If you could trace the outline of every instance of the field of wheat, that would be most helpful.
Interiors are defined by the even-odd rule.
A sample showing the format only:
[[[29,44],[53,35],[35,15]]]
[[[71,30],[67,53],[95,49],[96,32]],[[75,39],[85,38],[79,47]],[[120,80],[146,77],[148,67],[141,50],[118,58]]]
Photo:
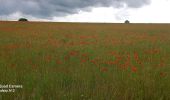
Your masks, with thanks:
[[[170,25],[166,24],[122,24],[90,23],[65,23],[15,22],[2,22],[0,24],[0,85],[22,85],[22,88],[14,88],[14,91],[6,93],[0,91],[0,99],[7,100],[62,100],[170,100]],[[4,89],[0,86],[0,90]]]

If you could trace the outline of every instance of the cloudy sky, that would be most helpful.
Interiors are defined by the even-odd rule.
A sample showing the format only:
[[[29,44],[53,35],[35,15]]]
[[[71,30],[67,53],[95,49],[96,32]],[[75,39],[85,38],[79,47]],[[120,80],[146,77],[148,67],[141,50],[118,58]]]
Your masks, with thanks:
[[[72,22],[111,22],[121,23],[125,21],[126,19],[132,21],[130,22],[139,23],[170,23],[170,13],[168,12],[170,8],[170,0],[0,0],[0,20],[16,20],[21,17],[25,17],[29,19],[29,20],[48,21]]]

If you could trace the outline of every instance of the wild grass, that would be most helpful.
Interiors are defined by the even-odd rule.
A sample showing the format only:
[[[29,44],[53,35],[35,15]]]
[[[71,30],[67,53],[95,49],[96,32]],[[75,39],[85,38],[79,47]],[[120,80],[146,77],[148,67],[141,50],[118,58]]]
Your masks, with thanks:
[[[28,100],[26,99],[35,100],[169,100],[170,98],[170,55],[170,25],[158,24],[92,24],[70,23],[52,23],[24,22],[0,22],[0,85],[10,84],[23,85],[23,89],[18,89],[13,93],[0,93],[0,98],[6,100],[10,99],[21,100]]]

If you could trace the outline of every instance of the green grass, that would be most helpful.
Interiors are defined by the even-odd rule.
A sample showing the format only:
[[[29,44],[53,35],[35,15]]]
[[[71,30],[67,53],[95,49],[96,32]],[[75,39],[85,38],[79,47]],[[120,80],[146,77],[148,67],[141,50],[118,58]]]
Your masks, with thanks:
[[[0,99],[5,100],[11,99],[20,100],[87,100],[170,100],[170,61],[170,25],[166,24],[125,24],[92,24],[70,23],[46,23],[28,22],[24,23],[20,22],[0,22],[0,84],[3,85],[8,84],[23,85],[23,89],[16,89],[14,93],[0,93]]]

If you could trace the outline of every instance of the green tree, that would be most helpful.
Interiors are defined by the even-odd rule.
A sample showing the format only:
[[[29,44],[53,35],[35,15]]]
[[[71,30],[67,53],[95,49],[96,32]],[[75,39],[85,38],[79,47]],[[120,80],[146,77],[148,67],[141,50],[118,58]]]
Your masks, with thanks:
[[[125,23],[128,24],[131,22],[128,20],[126,20]]]
[[[29,20],[25,18],[21,18],[17,21],[27,21]]]

